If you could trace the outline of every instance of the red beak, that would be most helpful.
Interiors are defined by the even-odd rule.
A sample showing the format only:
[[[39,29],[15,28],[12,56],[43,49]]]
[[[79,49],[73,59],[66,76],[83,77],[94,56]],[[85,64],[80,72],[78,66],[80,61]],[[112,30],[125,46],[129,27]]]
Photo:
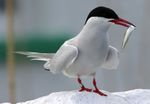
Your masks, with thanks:
[[[111,20],[108,22],[112,22],[112,23],[120,25],[125,27],[129,27],[131,25],[135,27],[135,25],[130,22],[127,21],[127,20],[120,18],[118,19]]]

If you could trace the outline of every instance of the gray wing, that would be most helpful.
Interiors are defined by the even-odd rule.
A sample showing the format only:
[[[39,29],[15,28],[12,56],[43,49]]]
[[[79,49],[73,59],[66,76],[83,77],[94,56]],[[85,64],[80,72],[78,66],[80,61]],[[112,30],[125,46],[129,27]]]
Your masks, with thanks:
[[[51,72],[54,73],[60,72],[65,69],[67,68],[74,62],[78,55],[78,51],[77,47],[76,47],[72,45],[67,44],[67,42],[65,42],[56,53],[53,58],[53,59],[47,62],[44,66],[46,69],[50,69]]]
[[[117,69],[117,68],[119,64],[119,53],[117,49],[111,46],[109,46],[109,50],[105,61],[102,65],[102,68],[109,69]]]

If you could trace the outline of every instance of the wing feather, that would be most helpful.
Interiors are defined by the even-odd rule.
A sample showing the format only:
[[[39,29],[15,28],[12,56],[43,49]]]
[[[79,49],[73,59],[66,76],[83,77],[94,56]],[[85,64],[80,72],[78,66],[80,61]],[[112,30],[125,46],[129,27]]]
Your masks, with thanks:
[[[117,49],[111,46],[109,46],[109,50],[105,61],[102,65],[102,68],[109,69],[117,69],[117,68],[119,64],[119,53]]]
[[[54,53],[43,53],[33,52],[29,52],[19,51],[14,53],[25,55],[30,58],[32,59],[30,60],[36,60],[43,61],[47,61],[51,59],[52,59],[52,58],[54,55]]]
[[[54,73],[61,72],[63,70],[64,70],[70,66],[76,59],[78,55],[78,51],[77,47],[73,46],[75,45],[69,45],[66,41],[60,48],[54,56],[52,60],[51,61],[46,63],[44,66],[46,68],[52,70],[50,71]]]

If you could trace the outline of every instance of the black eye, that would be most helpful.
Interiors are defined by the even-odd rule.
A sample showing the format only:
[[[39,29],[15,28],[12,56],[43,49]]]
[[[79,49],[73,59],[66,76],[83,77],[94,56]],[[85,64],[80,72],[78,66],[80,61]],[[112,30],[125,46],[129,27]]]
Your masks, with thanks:
[[[89,13],[89,14],[87,18],[85,24],[89,18],[94,17],[102,17],[110,19],[118,19],[119,18],[117,14],[111,9],[106,7],[98,7],[94,9]]]

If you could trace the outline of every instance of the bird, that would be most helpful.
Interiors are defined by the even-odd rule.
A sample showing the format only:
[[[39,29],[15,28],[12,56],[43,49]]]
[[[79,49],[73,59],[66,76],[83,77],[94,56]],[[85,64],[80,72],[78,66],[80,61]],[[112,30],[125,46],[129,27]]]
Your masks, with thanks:
[[[100,90],[97,86],[95,77],[96,73],[97,70],[102,69],[117,69],[117,68],[119,64],[119,51],[114,47],[109,44],[109,36],[108,31],[111,25],[119,25],[128,28],[131,26],[135,26],[135,25],[128,21],[119,17],[115,12],[115,11],[110,8],[103,6],[98,6],[90,11],[85,21],[85,23],[83,27],[79,33],[77,35],[70,39],[65,41],[60,47],[57,51],[56,53],[44,53],[21,51],[16,52],[16,53],[26,55],[34,60],[45,61],[44,68],[49,71],[50,71],[55,74],[61,72],[66,76],[70,78],[76,78],[78,83],[79,83],[80,87],[79,91],[82,92],[82,91],[93,92],[98,94],[101,96],[107,96],[107,94],[106,94]],[[82,78],[85,78],[90,76],[93,77],[93,82],[94,89],[86,88],[82,82]]]

